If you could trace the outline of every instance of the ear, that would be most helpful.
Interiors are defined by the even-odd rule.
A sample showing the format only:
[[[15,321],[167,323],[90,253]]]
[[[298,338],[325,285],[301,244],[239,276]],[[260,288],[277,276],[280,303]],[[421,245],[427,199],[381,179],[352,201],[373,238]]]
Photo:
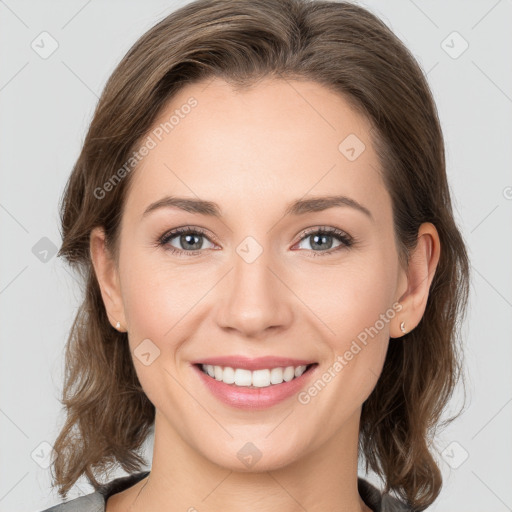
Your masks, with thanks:
[[[96,227],[91,231],[90,238],[90,254],[94,269],[100,288],[101,293],[108,317],[112,326],[117,329],[116,325],[118,321],[121,326],[118,330],[124,332],[126,324],[118,271],[115,261],[105,245],[105,235],[103,227]]]
[[[395,316],[394,321],[390,328],[390,337],[395,338],[400,337],[414,329],[419,323],[425,311],[430,287],[440,258],[440,242],[437,230],[432,223],[426,222],[419,227],[417,245],[411,254],[408,270],[404,272],[403,279],[406,283],[407,288],[398,300],[402,306],[401,311]],[[404,321],[405,333],[401,331],[400,325]]]

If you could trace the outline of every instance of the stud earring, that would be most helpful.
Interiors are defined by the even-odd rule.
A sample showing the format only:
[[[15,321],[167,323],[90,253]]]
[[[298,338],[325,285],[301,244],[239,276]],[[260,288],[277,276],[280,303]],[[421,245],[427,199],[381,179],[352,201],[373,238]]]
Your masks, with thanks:
[[[116,323],[116,328],[118,331],[121,327],[121,325],[119,321]]]
[[[406,332],[405,326],[405,322],[403,320],[400,325],[400,328],[403,334],[404,333]]]

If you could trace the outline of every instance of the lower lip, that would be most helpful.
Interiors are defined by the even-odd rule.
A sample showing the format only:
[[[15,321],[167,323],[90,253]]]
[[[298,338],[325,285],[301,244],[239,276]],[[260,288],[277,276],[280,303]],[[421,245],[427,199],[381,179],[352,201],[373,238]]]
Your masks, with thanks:
[[[290,381],[261,388],[253,388],[241,387],[224,383],[213,378],[202,371],[196,364],[192,366],[211,393],[224,403],[228,405],[236,408],[253,410],[271,407],[296,394],[304,387],[318,367],[316,363],[300,376],[295,378]]]

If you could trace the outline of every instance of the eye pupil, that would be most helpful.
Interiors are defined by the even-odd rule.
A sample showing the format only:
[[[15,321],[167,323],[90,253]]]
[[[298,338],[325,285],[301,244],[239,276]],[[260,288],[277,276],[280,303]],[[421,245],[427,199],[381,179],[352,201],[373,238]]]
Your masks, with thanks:
[[[192,245],[197,247],[186,247],[192,250],[197,250],[201,248],[201,242],[190,242],[189,238],[190,239],[200,239],[200,235],[190,234],[184,234],[186,235],[181,235],[181,239],[180,241],[183,245],[185,248],[187,243]]]
[[[328,245],[327,249],[330,249],[332,246],[332,235],[326,234],[314,234],[316,235],[311,235],[314,241],[311,245],[312,247],[321,248],[326,248],[321,246],[321,243],[325,243],[325,239],[331,239],[331,243],[329,244]],[[321,240],[321,242],[320,242],[317,240]]]

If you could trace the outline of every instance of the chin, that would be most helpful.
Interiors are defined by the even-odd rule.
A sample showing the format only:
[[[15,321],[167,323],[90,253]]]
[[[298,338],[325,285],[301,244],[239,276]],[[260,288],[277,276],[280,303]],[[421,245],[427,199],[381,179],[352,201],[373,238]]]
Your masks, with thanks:
[[[301,457],[302,451],[297,448],[303,444],[292,436],[286,436],[286,440],[277,434],[272,440],[272,434],[268,435],[279,422],[275,422],[271,429],[265,432],[260,432],[257,436],[245,435],[235,436],[222,446],[218,438],[213,439],[204,446],[204,450],[198,448],[205,458],[209,459],[212,463],[235,472],[260,472],[276,470],[291,464]]]

